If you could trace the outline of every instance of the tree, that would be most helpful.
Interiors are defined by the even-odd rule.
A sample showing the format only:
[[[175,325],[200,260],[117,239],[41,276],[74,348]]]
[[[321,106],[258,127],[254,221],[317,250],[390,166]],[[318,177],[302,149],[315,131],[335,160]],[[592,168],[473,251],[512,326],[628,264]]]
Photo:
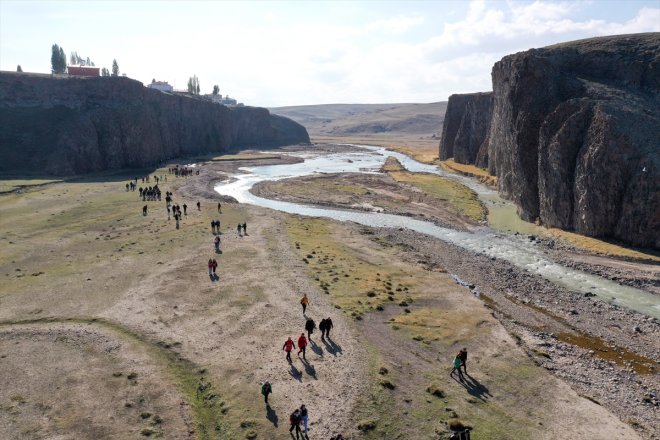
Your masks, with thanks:
[[[154,84],[156,81],[154,77],[152,80],[152,84]]]
[[[116,59],[113,59],[112,70],[112,76],[118,76],[119,74],[119,68]]]
[[[200,87],[199,80],[196,75],[193,75],[193,77],[190,77],[187,84],[187,89],[189,93],[196,94],[198,95],[200,92]]]
[[[66,69],[66,57],[63,49],[56,44],[52,45],[51,61],[51,65],[52,73],[64,73]]]
[[[21,65],[19,65],[21,64],[17,65],[17,70],[15,71],[19,72],[23,72]]]
[[[219,95],[219,87],[218,85],[214,85],[213,88],[213,95]]]
[[[88,66],[92,66],[94,65],[92,61],[91,61],[89,57],[87,57],[85,63],[87,64],[84,64]]]
[[[108,69],[104,67],[101,70],[101,76],[105,77],[109,77],[110,75],[110,73]]]

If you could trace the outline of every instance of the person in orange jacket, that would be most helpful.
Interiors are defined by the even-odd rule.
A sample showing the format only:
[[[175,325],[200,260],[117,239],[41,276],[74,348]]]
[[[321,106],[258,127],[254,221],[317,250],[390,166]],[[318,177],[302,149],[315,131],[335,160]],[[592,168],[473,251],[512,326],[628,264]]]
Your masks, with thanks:
[[[306,292],[300,301],[301,304],[303,309],[303,314],[305,314],[308,303],[309,305],[309,301]]]
[[[307,339],[304,334],[305,333],[301,333],[300,337],[298,339],[298,346],[299,348],[298,357],[302,351],[303,357],[303,359],[306,360],[305,354],[307,343]]]
[[[291,351],[296,348],[294,343],[290,336],[285,342],[283,348],[284,351],[286,351],[286,358],[290,364],[292,362],[291,355]]]

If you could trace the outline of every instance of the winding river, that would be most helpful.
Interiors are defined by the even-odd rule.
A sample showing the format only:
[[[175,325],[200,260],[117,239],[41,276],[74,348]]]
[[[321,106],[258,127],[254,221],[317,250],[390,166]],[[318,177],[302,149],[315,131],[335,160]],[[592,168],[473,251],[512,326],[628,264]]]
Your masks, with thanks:
[[[290,164],[240,168],[246,173],[235,175],[233,179],[218,184],[215,189],[219,194],[233,196],[237,201],[293,214],[329,218],[340,221],[350,221],[371,227],[405,228],[440,239],[469,250],[495,258],[505,260],[531,273],[539,275],[551,282],[581,294],[591,292],[604,301],[632,309],[647,315],[660,319],[660,299],[653,294],[563,266],[552,261],[524,236],[500,233],[485,226],[475,232],[465,232],[437,226],[433,223],[391,214],[325,208],[260,198],[249,192],[253,185],[259,182],[311,175],[317,173],[336,173],[353,172],[374,173],[378,171],[388,156],[394,156],[408,171],[431,173],[454,179],[474,190],[487,207],[497,204],[508,203],[500,200],[495,191],[470,178],[447,173],[435,166],[421,163],[403,154],[378,147],[359,145],[363,151],[322,154],[307,152],[290,154],[303,158],[304,162]]]

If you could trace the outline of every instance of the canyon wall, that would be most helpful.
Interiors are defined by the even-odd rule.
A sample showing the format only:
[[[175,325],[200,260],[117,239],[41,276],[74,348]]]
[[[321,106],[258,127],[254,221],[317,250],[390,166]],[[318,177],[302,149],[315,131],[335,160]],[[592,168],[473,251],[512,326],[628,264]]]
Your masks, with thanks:
[[[498,176],[499,191],[517,204],[521,217],[530,221],[539,218],[544,225],[567,229],[591,236],[616,238],[633,245],[660,248],[660,33],[649,33],[587,39],[519,53],[505,57],[493,67],[492,76],[494,96],[488,146],[488,171]]]
[[[441,140],[439,148],[439,156],[442,161],[453,157],[455,162],[486,167],[488,162],[488,137],[492,112],[492,93],[455,94],[450,96],[448,102],[444,120]]]
[[[309,142],[309,136],[303,126],[287,118],[272,115],[264,108],[222,106],[194,97],[164,93],[144,87],[140,82],[122,77],[103,77],[81,78],[7,72],[0,73],[0,172],[36,172],[55,175],[70,175],[110,169],[151,166],[166,160],[186,155],[224,152],[241,147],[269,147]]]

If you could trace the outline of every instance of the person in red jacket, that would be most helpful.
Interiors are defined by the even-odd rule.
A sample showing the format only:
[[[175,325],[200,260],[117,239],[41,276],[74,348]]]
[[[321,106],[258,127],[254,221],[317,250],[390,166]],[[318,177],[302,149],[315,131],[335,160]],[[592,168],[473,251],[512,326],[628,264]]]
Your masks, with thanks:
[[[296,348],[294,343],[290,336],[284,344],[283,349],[285,352],[286,350],[286,358],[290,364],[292,362],[291,355],[291,351]]]
[[[305,354],[307,343],[307,339],[304,334],[305,333],[301,333],[300,337],[298,339],[298,346],[299,348],[298,357],[302,351],[303,357],[303,359],[306,360]]]

